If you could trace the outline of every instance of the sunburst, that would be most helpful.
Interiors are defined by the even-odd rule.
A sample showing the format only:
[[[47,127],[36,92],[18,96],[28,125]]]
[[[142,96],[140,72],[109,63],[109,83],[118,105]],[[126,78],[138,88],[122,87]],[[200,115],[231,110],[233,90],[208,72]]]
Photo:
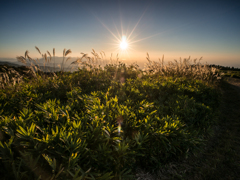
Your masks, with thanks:
[[[120,55],[125,56],[121,58],[126,58],[126,56],[130,59],[129,52],[134,51],[133,46],[133,44],[153,37],[160,34],[160,33],[155,34],[148,37],[143,38],[139,39],[136,39],[137,35],[134,33],[141,20],[145,13],[147,9],[146,9],[141,16],[138,21],[133,28],[130,33],[124,33],[123,31],[122,20],[121,23],[121,33],[119,33],[119,31],[115,23],[113,23],[115,26],[117,33],[115,34],[96,16],[95,16],[98,20],[110,33],[114,38],[114,40],[113,40],[115,43],[110,44],[113,45],[113,51],[118,53]]]

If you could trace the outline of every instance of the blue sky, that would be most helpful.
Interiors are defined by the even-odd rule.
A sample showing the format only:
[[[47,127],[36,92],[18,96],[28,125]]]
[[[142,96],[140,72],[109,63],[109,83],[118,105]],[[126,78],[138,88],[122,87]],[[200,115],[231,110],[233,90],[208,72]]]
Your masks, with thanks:
[[[23,54],[27,49],[30,53],[30,57],[41,57],[34,47],[38,46],[43,53],[50,51],[55,47],[57,56],[62,56],[62,52],[64,48],[73,50],[71,56],[76,56],[81,57],[81,52],[90,53],[93,47],[97,52],[104,51],[109,58],[112,52],[114,56],[119,52],[120,58],[139,62],[145,59],[147,51],[150,55],[151,59],[156,60],[164,54],[166,60],[170,60],[184,58],[190,56],[194,59],[203,56],[203,62],[213,63],[223,65],[240,67],[240,3],[230,0],[208,1],[170,0],[166,1],[158,0],[128,0],[130,1],[116,0],[81,1],[73,0],[64,1],[58,0],[25,0],[13,1],[6,0],[1,2],[0,13],[0,20],[1,24],[0,33],[0,58],[14,58]],[[120,43],[117,39],[121,40],[123,34],[128,38],[129,47],[125,50],[119,48]]]

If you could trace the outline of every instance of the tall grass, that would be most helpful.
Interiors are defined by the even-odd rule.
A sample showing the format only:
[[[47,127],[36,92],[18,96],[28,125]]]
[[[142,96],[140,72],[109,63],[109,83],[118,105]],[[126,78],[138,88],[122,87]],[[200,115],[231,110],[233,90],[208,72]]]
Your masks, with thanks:
[[[214,67],[209,67],[206,63],[205,65],[201,64],[202,57],[198,59],[191,60],[190,55],[189,58],[180,59],[178,62],[178,60],[170,61],[166,64],[164,62],[164,55],[161,60],[159,57],[159,62],[151,61],[148,52],[146,57],[147,61],[146,70],[149,73],[156,74],[164,76],[169,76],[184,77],[196,79],[199,79],[210,82],[210,81],[213,82],[220,75],[218,74],[219,70],[218,69]]]
[[[144,70],[139,69],[138,65],[129,65],[135,67],[136,71],[142,72],[148,74],[156,75],[160,75],[164,77],[183,77],[195,79],[199,79],[207,82],[212,83],[217,79],[221,79],[218,68],[211,67],[206,64],[201,64],[202,58],[192,60],[191,57],[167,62],[166,64],[164,61],[164,56],[157,62],[151,60],[149,55],[147,52],[147,62]],[[0,80],[1,78],[0,85],[3,89],[8,83],[14,85],[22,81],[26,77],[32,76],[37,79],[41,76],[44,76],[44,72],[48,72],[57,78],[56,71],[55,52],[55,48],[53,48],[53,57],[49,51],[45,52],[47,53],[42,54],[39,48],[36,45],[35,47],[38,52],[42,57],[43,63],[42,68],[40,65],[40,61],[38,58],[35,60],[29,56],[29,51],[25,52],[24,56],[16,56],[17,60],[22,63],[27,69],[21,75],[13,68],[9,69],[6,67],[1,67]],[[115,71],[117,67],[119,62],[119,58],[117,53],[116,59],[114,59],[112,53],[109,61],[106,60],[106,56],[104,52],[97,53],[93,48],[90,56],[85,53],[80,53],[82,56],[73,61],[66,68],[66,63],[71,60],[71,57],[66,57],[73,52],[69,48],[68,50],[64,49],[63,52],[62,63],[57,65],[60,69],[61,72],[67,71],[71,71],[77,67],[81,69],[89,70],[93,72],[97,72],[101,69],[106,69],[110,70]],[[54,69],[49,70],[48,68],[52,60],[54,58]],[[70,70],[70,65],[72,67]]]

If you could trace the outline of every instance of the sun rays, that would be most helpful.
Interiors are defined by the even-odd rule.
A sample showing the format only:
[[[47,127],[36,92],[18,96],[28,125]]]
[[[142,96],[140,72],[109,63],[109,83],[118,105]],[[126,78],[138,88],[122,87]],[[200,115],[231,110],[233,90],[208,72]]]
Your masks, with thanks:
[[[140,34],[138,32],[136,35],[136,30],[140,23],[147,9],[147,7],[139,19],[136,23],[131,30],[127,29],[126,30],[123,26],[123,23],[121,17],[120,19],[119,28],[113,20],[113,28],[115,28],[115,30],[113,30],[100,20],[99,17],[95,16],[96,18],[108,32],[112,35],[113,39],[112,38],[112,43],[110,43],[111,47],[111,50],[110,51],[114,53],[118,53],[120,59],[128,59],[133,58],[129,55],[136,51],[136,50],[134,47],[134,45],[140,42],[153,37],[160,34],[160,33],[155,34],[147,37],[139,37]]]

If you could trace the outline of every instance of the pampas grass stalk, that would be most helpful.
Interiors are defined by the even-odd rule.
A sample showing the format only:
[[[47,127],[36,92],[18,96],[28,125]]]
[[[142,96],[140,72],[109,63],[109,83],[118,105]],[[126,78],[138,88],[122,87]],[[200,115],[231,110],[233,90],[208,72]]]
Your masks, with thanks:
[[[53,52],[54,60],[54,73],[55,71],[55,48],[53,48]]]
[[[69,49],[68,48],[67,52],[65,48],[63,51],[63,59],[61,69],[61,71],[64,71],[64,63],[65,57],[69,54],[73,52]],[[68,60],[68,59],[67,58],[67,60]]]

